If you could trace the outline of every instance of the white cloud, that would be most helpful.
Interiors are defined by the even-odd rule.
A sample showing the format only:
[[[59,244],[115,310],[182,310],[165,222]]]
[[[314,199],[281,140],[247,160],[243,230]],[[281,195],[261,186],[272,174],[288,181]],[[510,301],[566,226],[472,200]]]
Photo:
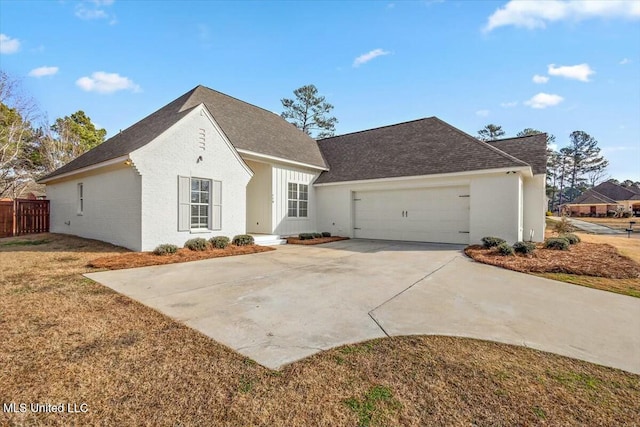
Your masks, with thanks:
[[[75,10],[75,16],[83,20],[89,20],[108,19],[110,24],[115,24],[117,21],[114,15],[107,12],[106,7],[111,6],[114,2],[114,0],[85,0],[77,4]]]
[[[594,72],[587,63],[577,65],[569,66],[559,66],[557,67],[553,64],[548,65],[548,74],[554,76],[559,76],[564,77],[569,79],[573,79],[585,82],[589,82],[589,76],[596,73]]]
[[[488,19],[483,31],[488,32],[503,26],[512,26],[530,29],[545,28],[548,23],[566,20],[576,21],[597,18],[607,18],[640,19],[640,2],[625,0],[594,0],[590,1],[576,0],[523,1],[519,0],[511,0],[504,6],[496,10]]]
[[[623,58],[619,63],[620,65],[624,65],[628,64],[632,62],[629,58]]]
[[[549,77],[536,74],[536,75],[533,76],[532,80],[534,83],[541,84],[547,83],[549,79]]]
[[[0,54],[9,54],[16,53],[20,48],[20,42],[18,39],[12,38],[4,34],[0,34]]]
[[[485,109],[481,110],[477,110],[475,114],[480,117],[485,117],[489,116],[490,111]]]
[[[529,106],[535,109],[543,109],[548,107],[557,105],[562,102],[564,98],[558,95],[554,94],[549,94],[541,92],[532,97],[530,100],[524,102],[524,104]]]
[[[111,93],[122,90],[130,90],[134,92],[139,92],[141,91],[140,87],[131,80],[116,73],[108,73],[100,71],[92,73],[91,77],[82,77],[76,81],[76,85],[80,87],[83,91],[105,94]]]
[[[512,108],[517,106],[518,104],[518,102],[516,101],[513,101],[509,102],[504,102],[500,104],[501,107],[506,108]]]
[[[39,78],[40,77],[56,75],[59,70],[59,68],[54,66],[50,67],[48,66],[44,66],[42,67],[36,68],[30,71],[28,75],[30,76]]]
[[[356,58],[353,63],[353,67],[357,67],[370,61],[377,57],[387,55],[391,52],[379,48],[371,51],[367,53],[361,55]]]

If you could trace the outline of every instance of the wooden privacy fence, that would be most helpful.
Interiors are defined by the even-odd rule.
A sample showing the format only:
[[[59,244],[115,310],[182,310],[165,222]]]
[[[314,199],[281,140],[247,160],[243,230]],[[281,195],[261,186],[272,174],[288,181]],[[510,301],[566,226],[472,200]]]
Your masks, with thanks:
[[[27,234],[49,232],[50,214],[50,207],[49,200],[38,200],[16,199],[12,201],[0,201],[0,237],[18,236]]]

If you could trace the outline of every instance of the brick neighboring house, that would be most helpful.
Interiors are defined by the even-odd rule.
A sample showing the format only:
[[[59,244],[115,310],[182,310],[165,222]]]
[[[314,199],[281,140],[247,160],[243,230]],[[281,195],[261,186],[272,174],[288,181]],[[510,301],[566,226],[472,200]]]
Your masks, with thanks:
[[[626,187],[612,182],[605,182],[586,191],[580,196],[571,202],[563,205],[562,209],[563,213],[573,216],[592,217],[604,217],[614,215],[610,212],[615,212],[616,216],[627,215],[640,216],[640,188],[633,186]]]

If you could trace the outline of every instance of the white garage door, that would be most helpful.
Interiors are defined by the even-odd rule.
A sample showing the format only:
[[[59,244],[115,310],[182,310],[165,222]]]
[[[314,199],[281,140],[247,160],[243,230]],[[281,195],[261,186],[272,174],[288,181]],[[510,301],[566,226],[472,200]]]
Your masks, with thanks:
[[[435,188],[354,192],[354,234],[356,238],[452,243],[469,244],[469,187],[463,186]]]

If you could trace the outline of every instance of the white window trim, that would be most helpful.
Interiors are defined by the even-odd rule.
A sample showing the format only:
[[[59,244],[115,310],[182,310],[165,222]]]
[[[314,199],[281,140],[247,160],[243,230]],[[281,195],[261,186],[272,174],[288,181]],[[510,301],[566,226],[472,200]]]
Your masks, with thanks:
[[[212,230],[212,194],[213,180],[206,178],[194,177],[190,177],[189,199],[190,201],[189,206],[189,215],[190,233],[205,233]],[[192,187],[194,180],[201,181],[206,181],[209,183],[208,198],[208,203],[195,203],[191,201],[191,198],[194,191]],[[193,227],[193,223],[192,221],[193,215],[191,211],[193,206],[207,206],[207,223],[206,227]]]
[[[222,230],[222,181],[209,178],[193,176],[186,176],[178,175],[178,210],[177,214],[178,222],[178,231],[194,234],[204,234]],[[191,200],[193,180],[209,181],[209,196],[207,226],[196,228],[192,227],[192,206],[198,206],[202,204],[196,203],[192,204]]]
[[[309,220],[309,210],[310,206],[309,195],[309,190],[310,186],[308,183],[300,182],[293,182],[289,181],[291,182],[287,182],[287,220]],[[296,216],[289,216],[289,201],[296,201]],[[290,199],[289,197],[289,184],[296,184],[296,199]],[[306,200],[304,199],[300,199],[300,186],[302,185],[306,186],[307,191],[306,192],[307,196]],[[306,216],[300,216],[300,202],[306,202],[307,206],[306,211]]]
[[[84,213],[84,187],[82,182],[81,182],[77,184],[77,215],[81,217]]]

